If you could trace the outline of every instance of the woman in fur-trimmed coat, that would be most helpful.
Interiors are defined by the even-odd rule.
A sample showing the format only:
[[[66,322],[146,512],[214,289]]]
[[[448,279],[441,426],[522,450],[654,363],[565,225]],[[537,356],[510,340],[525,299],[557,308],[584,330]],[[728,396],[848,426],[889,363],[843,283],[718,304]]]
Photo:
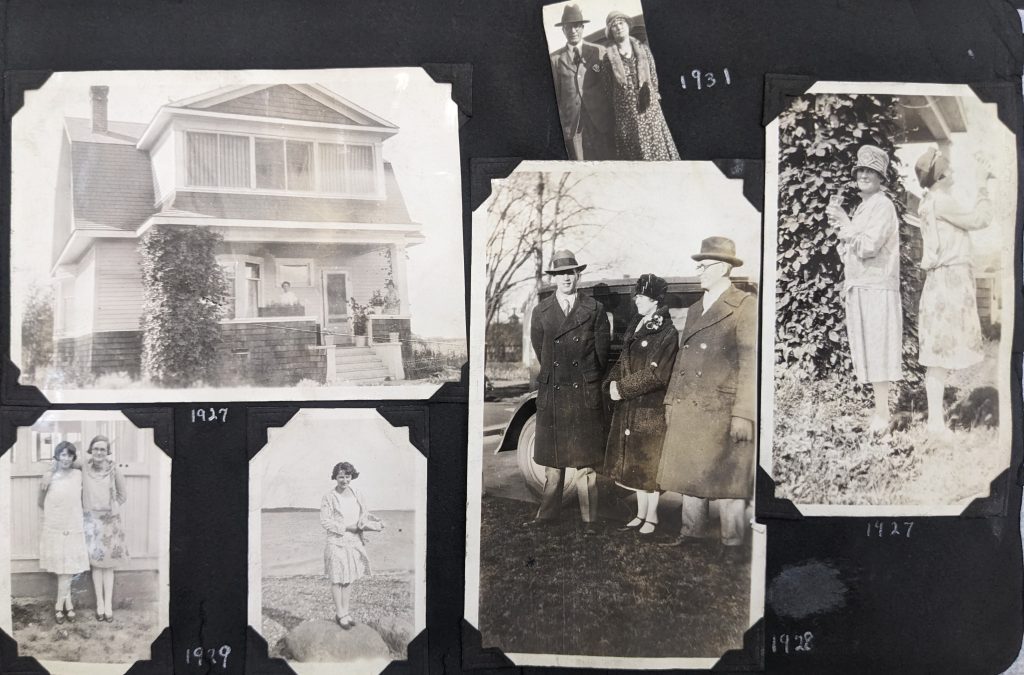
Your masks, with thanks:
[[[639,314],[627,328],[621,355],[604,382],[613,406],[613,415],[605,453],[603,472],[621,486],[637,492],[637,515],[623,527],[622,531],[636,531],[645,536],[654,532],[657,522],[658,489],[657,476],[665,430],[664,397],[678,347],[677,332],[663,303],[668,284],[654,274],[644,274],[637,280],[634,301]]]

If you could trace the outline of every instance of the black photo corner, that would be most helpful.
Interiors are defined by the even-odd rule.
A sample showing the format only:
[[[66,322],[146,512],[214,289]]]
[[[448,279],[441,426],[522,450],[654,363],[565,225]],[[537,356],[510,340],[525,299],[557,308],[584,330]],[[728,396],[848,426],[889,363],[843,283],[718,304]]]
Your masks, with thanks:
[[[470,273],[474,210],[486,201],[492,180],[506,176],[523,160],[566,160],[539,0],[456,2],[437,0],[253,0],[53,1],[0,0],[3,131],[0,137],[0,346],[0,456],[14,444],[18,431],[51,410],[119,410],[138,427],[154,428],[155,443],[171,458],[169,624],[151,645],[151,656],[127,671],[139,675],[212,673],[276,675],[295,672],[283,659],[270,658],[266,641],[247,621],[249,460],[266,444],[268,429],[283,426],[301,409],[354,408],[375,411],[393,426],[409,429],[409,440],[427,459],[426,628],[410,642],[405,660],[394,660],[384,671],[390,674],[539,673],[562,669],[518,666],[464,618],[469,382],[468,364],[428,400],[282,401],[74,404],[49,401],[36,387],[21,385],[10,334],[12,121],[27,97],[54,73],[67,71],[232,70],[423,67],[435,81],[450,83],[458,111],[464,259],[445,261]],[[1024,421],[1021,408],[1022,200],[1018,197],[1013,279],[1017,305],[1011,371],[1013,453],[1006,473],[992,477],[991,497],[975,500],[960,517],[808,517],[776,493],[771,475],[756,469],[756,521],[767,528],[764,616],[745,634],[743,648],[726,653],[712,672],[994,674],[1004,672],[1016,660],[1024,633],[1024,577],[1019,520],[1024,473]],[[998,103],[999,117],[1016,136],[1020,177],[1024,44],[1018,0],[757,0],[642,0],[647,35],[658,69],[662,110],[683,160],[715,161],[724,175],[744,181],[744,197],[763,212],[765,128],[782,108],[816,81],[968,84],[983,101]],[[28,646],[0,632],[0,675],[45,673]],[[727,68],[732,78],[701,89],[681,86],[681,77]],[[198,666],[189,656],[228,646],[228,661]],[[871,537],[876,522],[905,529],[912,520],[913,536]],[[224,421],[197,424],[195,409],[226,409]],[[322,438],[324,444],[343,444],[344,438]],[[464,295],[469,334],[469,287]]]

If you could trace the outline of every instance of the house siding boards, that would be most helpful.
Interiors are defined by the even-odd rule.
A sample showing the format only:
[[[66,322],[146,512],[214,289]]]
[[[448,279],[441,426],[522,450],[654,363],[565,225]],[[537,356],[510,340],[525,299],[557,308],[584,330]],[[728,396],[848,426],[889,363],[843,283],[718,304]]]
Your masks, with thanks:
[[[93,249],[96,253],[96,310],[93,331],[139,331],[144,297],[141,268],[141,257],[138,250],[138,240],[100,241]]]
[[[254,116],[349,125],[359,124],[358,122],[312,99],[288,85],[277,85],[202,109],[214,112]]]

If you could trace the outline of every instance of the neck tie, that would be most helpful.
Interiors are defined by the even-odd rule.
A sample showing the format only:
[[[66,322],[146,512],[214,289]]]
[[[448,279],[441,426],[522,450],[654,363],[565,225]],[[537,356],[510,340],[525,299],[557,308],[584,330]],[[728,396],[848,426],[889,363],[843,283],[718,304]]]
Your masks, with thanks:
[[[580,65],[581,61],[581,55],[579,49],[573,48],[573,62],[576,66]]]
[[[571,307],[570,303],[568,299],[567,299],[563,301],[563,309],[564,313],[567,317],[570,312],[571,308]]]

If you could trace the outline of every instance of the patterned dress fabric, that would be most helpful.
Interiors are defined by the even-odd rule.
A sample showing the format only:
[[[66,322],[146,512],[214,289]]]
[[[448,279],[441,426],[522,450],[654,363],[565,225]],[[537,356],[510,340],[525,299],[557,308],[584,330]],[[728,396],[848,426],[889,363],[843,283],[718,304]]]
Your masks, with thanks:
[[[118,568],[130,557],[127,544],[127,540],[120,512],[120,504],[124,502],[123,481],[110,463],[98,468],[88,461],[83,469],[83,479],[84,529],[90,565],[101,568]]]
[[[88,570],[89,564],[83,527],[82,494],[82,472],[76,469],[54,473],[44,498],[39,553],[39,564],[42,569],[57,574],[77,574]]]
[[[321,524],[328,533],[324,555],[325,573],[332,584],[349,584],[371,573],[370,564],[364,545],[362,533],[347,530],[348,526],[359,522],[366,513],[361,497],[349,487],[350,498],[342,495],[333,489],[324,496],[321,503]]]
[[[630,38],[632,45],[632,54],[630,58],[623,58],[614,46],[608,48],[607,53],[613,75],[612,92],[615,120],[616,155],[622,160],[666,161],[679,160],[680,156],[663,115],[659,100],[657,76],[652,55],[648,47],[634,38]],[[648,93],[644,97],[650,101],[645,110],[640,110],[641,89],[646,84]]]

